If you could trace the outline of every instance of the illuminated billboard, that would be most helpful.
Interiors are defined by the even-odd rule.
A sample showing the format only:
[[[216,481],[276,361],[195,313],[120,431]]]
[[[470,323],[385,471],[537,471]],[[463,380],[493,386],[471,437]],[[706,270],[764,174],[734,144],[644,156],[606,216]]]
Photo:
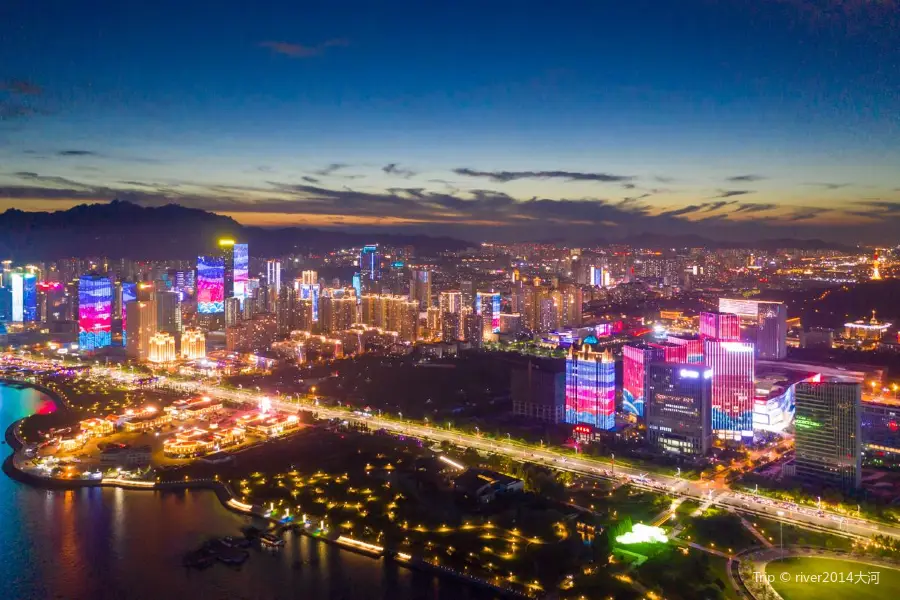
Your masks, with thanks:
[[[234,297],[239,298],[242,304],[247,295],[247,282],[249,278],[249,255],[248,244],[234,244],[233,251]]]
[[[122,321],[122,345],[125,346],[126,342],[127,320],[126,315],[126,304],[137,300],[137,284],[133,282],[121,282],[121,300],[120,305],[121,309],[121,313],[120,317]]]
[[[224,313],[224,278],[225,262],[222,256],[199,256],[197,264],[197,293],[198,313],[205,314],[211,314]]]
[[[96,275],[87,275],[79,278],[78,293],[79,306],[78,310],[79,336],[79,345],[82,350],[90,351],[111,345],[111,328],[113,291],[109,278]]]

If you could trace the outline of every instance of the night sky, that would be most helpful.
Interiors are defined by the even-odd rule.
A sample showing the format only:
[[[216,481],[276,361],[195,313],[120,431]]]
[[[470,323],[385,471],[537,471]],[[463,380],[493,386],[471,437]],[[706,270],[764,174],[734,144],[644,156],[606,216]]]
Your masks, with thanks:
[[[5,0],[0,15],[0,209],[55,210],[118,198],[152,206],[173,202],[227,214],[246,224],[358,228],[448,234],[473,239],[615,238],[640,233],[698,233],[715,238],[819,237],[847,241],[894,241],[900,222],[900,0],[653,0],[562,2],[297,2],[133,2],[50,0]]]

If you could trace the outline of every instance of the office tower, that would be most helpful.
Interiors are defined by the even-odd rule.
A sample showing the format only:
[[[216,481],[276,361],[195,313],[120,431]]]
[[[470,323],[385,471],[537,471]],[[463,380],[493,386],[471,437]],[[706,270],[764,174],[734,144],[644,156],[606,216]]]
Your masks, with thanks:
[[[585,345],[577,351],[572,347],[566,360],[566,423],[574,425],[588,425],[595,429],[604,430],[614,429],[615,423],[615,362],[611,354],[594,352],[589,345]]]
[[[196,291],[196,275],[193,269],[175,270],[172,276],[174,283],[173,289],[180,294],[182,301],[189,297],[193,297]],[[246,281],[244,281],[244,292],[246,295]]]
[[[559,368],[557,361],[536,359],[530,359],[524,367],[511,370],[511,394],[513,414],[519,416],[542,422],[557,424],[565,422],[566,408],[566,375],[564,369]]]
[[[648,367],[648,393],[645,408],[649,443],[660,451],[686,455],[704,455],[711,445],[712,427],[711,417],[712,377],[711,369],[691,363],[653,362]]]
[[[668,334],[666,341],[675,345],[684,346],[686,353],[686,362],[693,363],[703,363],[703,343],[698,335],[684,334]]]
[[[232,326],[238,323],[242,317],[242,313],[240,303],[242,302],[237,298],[226,298],[224,302],[224,321],[226,326]]]
[[[185,329],[181,335],[181,355],[184,359],[191,360],[195,360],[205,358],[206,354],[205,335],[200,329]]]
[[[666,342],[660,343],[636,343],[626,344],[623,348],[623,382],[622,391],[624,411],[633,415],[642,420],[645,415],[644,407],[648,392],[649,378],[648,366],[654,362],[687,362],[687,351],[686,347]]]
[[[277,291],[281,289],[281,261],[277,260],[268,260],[266,264],[266,282],[268,287]]]
[[[796,407],[795,424],[796,474],[798,478],[827,486],[835,486],[847,493],[860,488],[861,478],[861,385],[857,383],[835,382],[801,382],[796,385],[795,396]]]
[[[736,341],[740,341],[740,317],[736,314],[716,312],[701,312],[700,317],[700,327],[699,332],[701,340],[709,339],[713,339],[724,342]]]
[[[225,272],[227,271],[224,260],[221,256],[199,256],[197,264],[197,310],[200,315],[220,315],[224,313],[225,287]]]
[[[181,308],[177,292],[172,291],[156,292],[157,322],[157,331],[170,334],[174,338],[178,337],[181,327]]]
[[[159,332],[150,337],[149,342],[149,350],[148,361],[152,363],[167,363],[176,360],[175,339],[171,334],[163,332]]]
[[[12,321],[12,293],[10,287],[0,287],[0,322],[8,321]]]
[[[418,303],[420,311],[425,311],[431,306],[432,274],[429,270],[413,270],[411,273],[410,284],[409,299]]]
[[[14,322],[24,322],[24,274],[21,272],[10,272],[5,274],[10,283],[9,287],[11,294],[11,320]]]
[[[218,241],[221,253],[223,286],[223,298],[234,297],[234,270],[235,266],[234,257],[235,240],[231,239],[221,239]]]
[[[48,323],[64,320],[65,298],[65,288],[60,282],[50,281],[43,281],[36,284],[38,301],[37,313],[37,317],[41,322]],[[5,320],[1,316],[0,320]]]
[[[314,270],[304,270],[301,274],[301,284],[309,285],[313,285],[318,284],[318,273]]]
[[[91,351],[111,345],[112,293],[112,286],[110,281],[107,277],[96,275],[85,275],[79,278],[78,289],[79,308],[78,312],[79,320],[79,345],[82,350]]]
[[[125,333],[126,343],[126,356],[131,359],[143,362],[149,358],[150,338],[157,332],[157,312],[155,300],[147,301],[137,300],[125,304],[127,328]]]
[[[128,303],[137,300],[137,284],[133,282],[122,282],[119,287],[120,299],[120,313],[117,313],[122,321],[122,346],[127,346],[127,313],[126,309]]]
[[[14,295],[14,315],[20,318],[14,318],[16,321],[29,322],[37,321],[37,279],[34,272],[25,272],[23,273],[13,273],[14,286],[18,287],[18,298]]]
[[[359,264],[362,288],[364,292],[377,292],[377,282],[381,280],[382,276],[381,269],[381,258],[377,244],[371,244],[363,247],[360,253]]]
[[[743,438],[752,437],[754,400],[755,396],[754,372],[754,349],[753,344],[730,341],[722,341],[707,339],[704,343],[705,364],[712,370],[712,428],[719,437],[739,441]]]

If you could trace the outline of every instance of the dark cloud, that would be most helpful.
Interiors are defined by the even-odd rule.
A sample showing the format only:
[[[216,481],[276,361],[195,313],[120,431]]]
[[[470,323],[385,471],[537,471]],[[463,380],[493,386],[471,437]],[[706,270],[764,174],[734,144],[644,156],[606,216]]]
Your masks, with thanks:
[[[769,203],[740,203],[733,213],[742,213],[746,214],[751,213],[764,212],[778,208],[778,205]]]
[[[13,80],[0,81],[0,90],[21,95],[39,95],[43,93],[43,89],[38,85],[25,79],[11,79]]]
[[[308,176],[302,176],[301,179],[306,182],[315,184],[320,182],[320,180],[314,177]]]
[[[718,190],[718,194],[716,196],[712,196],[712,198],[726,198],[755,193],[751,190]]]
[[[100,156],[96,152],[85,150],[64,150],[57,152],[57,156],[70,157],[95,156]]]
[[[273,53],[286,56],[293,58],[307,58],[322,55],[328,48],[348,46],[349,42],[343,38],[334,38],[313,46],[284,42],[269,41],[261,42],[260,46],[270,49]]]
[[[731,182],[754,182],[767,179],[763,176],[751,174],[746,174],[742,175],[733,176],[726,178],[726,181]]]
[[[634,189],[636,188],[636,184],[632,183],[623,183],[622,186],[625,189]]]
[[[315,174],[321,176],[328,176],[340,170],[347,168],[349,165],[342,163],[332,163],[324,168],[313,172]]]
[[[395,175],[402,177],[407,178],[411,177],[416,174],[414,171],[407,169],[402,168],[396,163],[390,163],[385,166],[381,169],[385,173]]]
[[[480,171],[467,168],[457,168],[452,171],[458,175],[486,178],[492,181],[503,183],[523,179],[563,179],[569,181],[581,181],[614,182],[618,183],[632,181],[632,176],[615,175],[603,173],[592,173],[561,171]]]
[[[851,183],[839,183],[817,182],[812,182],[805,185],[823,188],[829,190],[835,190],[844,188],[848,187],[852,185]]]

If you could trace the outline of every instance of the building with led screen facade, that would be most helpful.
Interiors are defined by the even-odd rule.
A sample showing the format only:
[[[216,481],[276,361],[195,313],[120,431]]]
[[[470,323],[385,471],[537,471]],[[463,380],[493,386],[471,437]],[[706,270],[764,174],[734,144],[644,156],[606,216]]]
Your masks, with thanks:
[[[721,341],[740,341],[740,317],[734,314],[718,312],[701,312],[699,333],[701,339],[713,339]]]
[[[500,333],[500,324],[501,294],[497,292],[477,292],[475,299],[475,314],[489,321],[490,332],[495,333]],[[488,329],[487,323],[484,329]]]
[[[371,244],[363,247],[360,253],[359,264],[360,273],[362,286],[365,291],[375,291],[372,283],[381,279],[381,259],[377,244]]]
[[[900,405],[894,403],[888,404],[872,402],[862,402],[861,433],[862,447],[868,460],[879,460],[885,463],[896,464],[900,461]]]
[[[781,360],[787,357],[787,307],[782,302],[742,299],[719,298],[719,312],[736,314],[744,324],[755,329],[756,348],[757,356],[764,360]]]
[[[715,433],[723,439],[739,440],[753,436],[753,426],[755,391],[754,376],[755,361],[753,344],[730,341],[723,341],[707,339],[704,343],[705,363],[712,372],[712,426]]]
[[[126,307],[127,303],[137,300],[137,284],[133,282],[121,282],[121,297],[120,302],[121,312],[120,317],[122,321],[122,344],[124,347],[127,343],[127,314]]]
[[[79,278],[78,293],[79,305],[78,312],[79,334],[79,345],[82,350],[90,351],[109,346],[111,342],[111,329],[113,297],[113,287],[108,277],[96,275],[86,275]]]
[[[796,386],[795,444],[796,453],[795,464],[797,477],[807,482],[836,487],[847,493],[860,488],[861,479],[861,387],[860,383],[836,382],[823,382],[813,383],[803,382]]]
[[[220,239],[218,243],[221,250],[221,257],[223,264],[223,298],[234,296],[234,272],[235,266],[234,257],[234,251],[235,241],[232,239]]]
[[[712,371],[706,367],[690,363],[655,362],[648,366],[648,396],[646,406],[646,417],[649,443],[658,450],[675,454],[701,456],[707,452],[711,444],[712,430],[711,415]]]
[[[650,343],[626,344],[623,348],[623,408],[625,412],[643,419],[645,400],[647,396],[648,376],[648,366],[653,362],[687,362],[687,347],[663,342],[661,343]]]
[[[239,298],[242,304],[247,295],[247,284],[249,277],[249,251],[248,244],[239,244],[235,243],[233,247],[233,297]]]
[[[313,323],[319,323],[320,287],[319,283],[313,284],[308,284],[304,283],[299,285],[300,299],[302,301],[309,301],[311,304],[311,317]]]
[[[33,322],[37,320],[38,313],[37,308],[37,279],[35,273],[18,271],[9,273],[9,283],[11,302],[11,320],[15,322]]]
[[[589,345],[584,345],[580,350],[570,349],[566,362],[566,397],[565,418],[567,423],[574,425],[589,425],[595,429],[610,430],[615,427],[615,361],[608,352],[594,352]]]
[[[685,347],[686,355],[686,361],[690,363],[703,363],[703,343],[699,336],[688,334],[668,334],[666,341],[669,343]]]
[[[225,284],[224,279],[225,264],[222,256],[199,256],[197,264],[197,309],[199,314],[213,314],[224,313]]]

